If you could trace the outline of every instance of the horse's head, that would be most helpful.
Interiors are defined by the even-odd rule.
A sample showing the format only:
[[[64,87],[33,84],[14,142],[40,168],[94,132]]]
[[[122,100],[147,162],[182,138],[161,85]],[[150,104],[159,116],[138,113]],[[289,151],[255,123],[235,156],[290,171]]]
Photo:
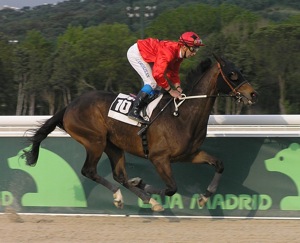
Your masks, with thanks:
[[[218,65],[220,72],[217,82],[217,88],[219,92],[226,94],[230,94],[236,98],[238,102],[242,102],[249,105],[254,104],[257,100],[258,94],[248,82],[244,77],[239,69],[231,62],[223,58],[213,54],[218,63]]]

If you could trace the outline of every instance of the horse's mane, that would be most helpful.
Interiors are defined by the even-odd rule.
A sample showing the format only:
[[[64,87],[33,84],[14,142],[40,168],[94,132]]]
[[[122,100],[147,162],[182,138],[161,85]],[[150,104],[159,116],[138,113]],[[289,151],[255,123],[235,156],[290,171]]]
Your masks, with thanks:
[[[206,59],[200,62],[196,68],[192,70],[187,74],[186,81],[186,88],[187,90],[191,90],[195,84],[197,82],[201,79],[203,74],[212,66],[212,62],[210,58],[206,58]]]

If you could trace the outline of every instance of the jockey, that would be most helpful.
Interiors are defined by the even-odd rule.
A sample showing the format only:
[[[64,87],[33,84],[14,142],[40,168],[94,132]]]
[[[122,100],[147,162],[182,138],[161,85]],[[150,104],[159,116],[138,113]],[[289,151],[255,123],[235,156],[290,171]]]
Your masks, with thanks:
[[[173,98],[181,98],[182,89],[180,85],[179,72],[180,65],[184,58],[195,56],[200,46],[204,46],[199,36],[193,32],[186,32],[182,34],[177,42],[166,40],[161,40],[150,38],[139,40],[127,50],[127,58],[132,66],[142,78],[144,85],[137,95],[132,108],[128,113],[128,117],[143,124],[149,123],[140,116],[140,112],[153,98],[161,89],[165,89]],[[171,83],[171,85],[169,84],[168,79]]]

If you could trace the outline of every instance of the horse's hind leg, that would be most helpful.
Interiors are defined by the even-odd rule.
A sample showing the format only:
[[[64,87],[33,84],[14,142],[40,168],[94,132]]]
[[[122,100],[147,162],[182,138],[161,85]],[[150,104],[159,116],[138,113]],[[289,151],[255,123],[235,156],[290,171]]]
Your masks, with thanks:
[[[151,198],[151,196],[142,189],[131,184],[128,180],[127,171],[126,173],[125,164],[125,156],[124,151],[120,149],[108,141],[105,150],[105,152],[109,158],[111,165],[113,174],[113,178],[122,185],[138,196],[144,203],[150,203],[151,205],[152,210],[158,212],[158,211],[162,211],[164,210],[162,206],[155,200]]]
[[[97,170],[97,165],[101,156],[103,152],[103,149],[99,148],[99,144],[97,143],[86,143],[84,145],[86,149],[87,154],[85,162],[83,167],[82,168],[81,173],[86,177],[104,186],[114,193],[114,203],[116,207],[121,208],[123,207],[123,200],[121,192],[119,188],[120,187],[118,187],[114,185],[104,178],[98,175]]]
[[[114,200],[115,205],[119,208],[123,208],[123,201],[121,191],[118,187],[99,175],[98,176],[97,169],[97,165],[101,156],[104,151],[106,144],[107,131],[105,123],[101,114],[101,110],[97,104],[96,106],[96,101],[92,101],[93,99],[91,96],[91,100],[77,100],[77,104],[76,102],[66,110],[63,121],[63,125],[67,133],[74,139],[84,146],[86,150],[86,159],[81,171],[84,176],[104,186],[114,193],[113,197],[119,199],[117,204]]]

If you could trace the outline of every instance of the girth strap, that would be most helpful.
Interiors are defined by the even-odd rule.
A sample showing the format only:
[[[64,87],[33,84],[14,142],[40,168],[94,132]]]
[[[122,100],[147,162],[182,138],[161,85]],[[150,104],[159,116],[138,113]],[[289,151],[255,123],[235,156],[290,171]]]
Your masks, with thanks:
[[[149,151],[148,147],[147,134],[147,127],[140,135],[142,139],[142,145],[144,153],[145,158],[148,159]],[[143,123],[142,128],[146,127],[145,123],[144,125]]]

